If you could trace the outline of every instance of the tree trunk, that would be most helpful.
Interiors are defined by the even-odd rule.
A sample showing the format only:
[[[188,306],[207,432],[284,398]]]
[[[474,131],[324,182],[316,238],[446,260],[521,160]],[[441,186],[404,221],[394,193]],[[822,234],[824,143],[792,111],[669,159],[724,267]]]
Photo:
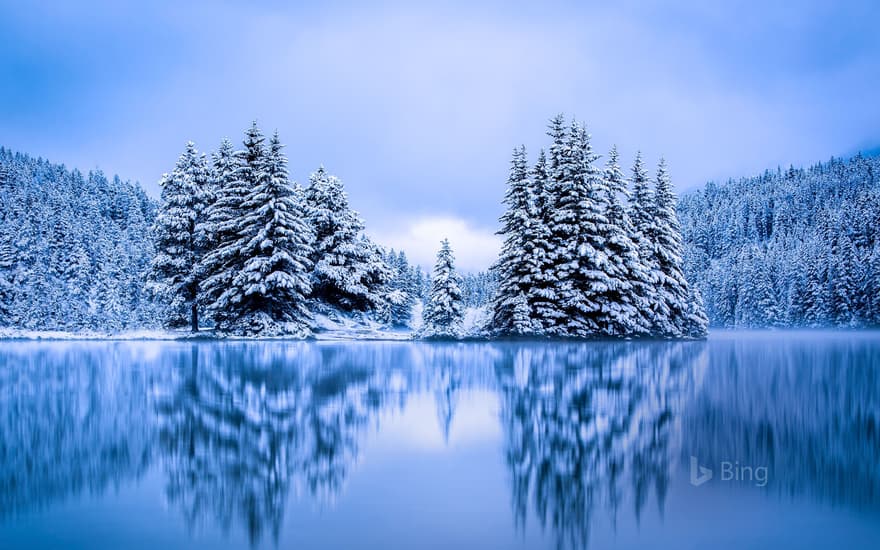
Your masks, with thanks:
[[[198,333],[198,315],[197,304],[193,301],[191,308],[191,333]]]

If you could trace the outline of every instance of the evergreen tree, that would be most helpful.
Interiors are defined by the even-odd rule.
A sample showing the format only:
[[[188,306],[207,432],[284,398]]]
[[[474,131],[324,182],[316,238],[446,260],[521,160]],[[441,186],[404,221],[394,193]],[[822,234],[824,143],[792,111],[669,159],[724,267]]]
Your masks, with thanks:
[[[12,307],[14,296],[14,286],[13,271],[15,263],[15,250],[10,242],[7,242],[7,235],[4,233],[0,233],[0,327],[10,326],[14,324],[13,311]]]
[[[315,234],[315,241],[312,258],[315,268],[312,276],[314,297],[328,304],[348,310],[364,311],[377,308],[382,302],[381,290],[390,277],[390,272],[375,245],[360,235],[364,227],[358,214],[349,207],[347,195],[340,180],[320,167],[310,178],[310,184],[305,192],[306,213]]]
[[[600,157],[593,152],[590,136],[583,125],[573,122],[569,137],[569,161],[571,165],[571,195],[576,197],[575,211],[576,215],[573,231],[568,239],[575,242],[577,246],[574,258],[578,269],[574,273],[572,297],[566,301],[566,309],[569,313],[567,335],[583,337],[592,336],[608,332],[612,310],[616,305],[608,301],[608,294],[616,290],[610,261],[606,252],[607,240],[613,231],[605,215],[607,208],[607,194],[601,172],[594,163]]]
[[[199,309],[198,292],[200,281],[197,266],[204,252],[196,237],[196,225],[202,221],[211,198],[210,189],[210,178],[205,157],[197,151],[194,143],[188,142],[172,173],[164,175],[159,184],[162,189],[162,204],[154,226],[156,253],[152,263],[154,287],[167,306],[165,325],[171,327],[181,327],[189,324],[193,332],[197,332],[199,325],[198,313]]]
[[[236,245],[240,228],[239,223],[243,215],[243,204],[250,188],[250,183],[241,177],[240,165],[243,157],[234,148],[229,139],[224,139],[212,159],[214,200],[207,208],[205,219],[196,229],[197,238],[204,243],[205,253],[198,267],[199,275],[203,280],[200,286],[202,300],[210,313],[215,325],[222,325],[231,318],[227,309],[229,297],[223,295],[230,287],[234,276],[240,270],[241,264]],[[255,122],[248,134],[247,142],[259,139]]]
[[[552,325],[557,318],[558,308],[556,301],[555,282],[552,271],[553,245],[550,232],[552,214],[550,192],[553,188],[550,183],[549,169],[544,149],[541,149],[530,177],[530,194],[532,198],[530,219],[532,220],[527,237],[530,252],[527,258],[529,269],[529,284],[525,292],[532,320],[532,332],[540,334]]]
[[[709,320],[705,311],[703,298],[699,290],[694,284],[689,287],[686,317],[684,327],[684,334],[693,338],[704,338],[708,333]]]
[[[267,169],[268,157],[265,146],[265,138],[254,121],[246,132],[242,150],[234,153],[235,162],[231,160],[231,146],[224,142],[213,161],[221,168],[234,166],[234,170],[217,173],[216,188],[216,199],[208,210],[206,223],[201,232],[211,245],[211,250],[204,257],[200,270],[204,277],[201,287],[203,298],[209,309],[216,325],[220,330],[237,332],[246,329],[245,315],[250,311],[243,303],[246,289],[242,284],[241,276],[248,258],[248,247],[256,234],[256,225],[245,226],[244,221],[254,214],[245,206],[252,198],[252,189],[265,187],[269,178]]]
[[[576,166],[571,150],[571,139],[564,125],[564,119],[561,114],[550,120],[548,134],[552,141],[550,148],[548,169],[549,177],[545,185],[546,223],[550,253],[544,268],[547,285],[541,291],[546,300],[540,319],[545,333],[557,336],[567,336],[574,322],[580,321],[580,313],[575,321],[572,316],[580,305],[578,290],[575,286],[575,274],[578,268],[578,240],[577,235],[579,206],[581,189],[574,182]]]
[[[463,312],[462,293],[460,287],[460,278],[454,267],[454,257],[448,240],[444,239],[439,250],[433,272],[430,295],[423,311],[423,326],[421,330],[421,336],[425,338],[460,338],[463,334],[462,330]]]
[[[682,270],[682,241],[681,232],[675,209],[676,199],[672,191],[671,183],[666,166],[665,160],[661,159],[657,170],[654,194],[654,213],[656,217],[654,240],[655,255],[659,269],[660,277],[657,288],[668,325],[667,334],[675,336],[683,336],[687,322],[688,300],[689,292],[688,285]]]
[[[633,237],[635,230],[621,200],[629,198],[627,183],[619,164],[619,156],[616,146],[611,148],[604,172],[605,191],[607,195],[605,216],[607,220],[608,233],[605,237],[605,251],[610,263],[609,275],[613,280],[605,300],[608,305],[606,330],[607,334],[618,335],[644,334],[650,331],[650,326],[643,313],[649,309],[647,297],[650,291],[650,283]]]
[[[516,297],[513,302],[512,314],[510,324],[509,334],[523,336],[534,334],[533,330],[534,326],[529,305],[525,293],[521,292]]]
[[[837,238],[837,251],[832,265],[834,272],[832,276],[833,312],[833,321],[836,326],[852,327],[860,325],[861,310],[859,302],[860,294],[858,290],[861,284],[860,278],[863,276],[861,271],[862,262],[858,261],[855,246],[851,238],[844,233]]]
[[[311,290],[309,279],[311,246],[311,232],[304,220],[300,197],[296,196],[288,179],[287,160],[282,151],[283,147],[276,131],[270,142],[262,166],[252,172],[258,177],[242,205],[244,216],[240,221],[240,238],[237,244],[239,255],[245,259],[241,271],[234,276],[229,290],[235,293],[235,319],[230,328],[237,333],[269,335],[291,332],[288,324],[294,324],[294,332],[301,332],[306,329],[311,316],[305,302]]]
[[[409,325],[418,292],[418,281],[414,278],[412,269],[403,251],[396,253],[392,250],[385,261],[392,269],[392,276],[388,286],[389,290],[386,295],[387,309],[387,314],[383,315],[384,321],[393,326],[400,327],[405,327]]]
[[[524,312],[519,300],[532,285],[531,226],[536,222],[534,215],[533,198],[530,194],[530,186],[525,148],[522,146],[514,149],[508,180],[508,187],[504,202],[507,208],[500,220],[503,225],[498,232],[504,239],[500,257],[493,267],[493,271],[500,283],[491,305],[492,313],[492,326],[495,331],[502,334],[516,333],[523,334],[530,332],[532,324],[530,311],[527,300]],[[514,328],[514,311],[519,304],[520,309],[517,313],[519,317]]]
[[[665,302],[659,299],[658,286],[661,280],[661,274],[654,246],[657,230],[654,197],[649,185],[649,180],[640,153],[637,153],[632,170],[632,191],[630,195],[628,213],[633,227],[632,240],[638,251],[639,262],[644,270],[644,295],[639,297],[642,304],[642,312],[647,318],[652,333],[657,334],[670,332],[668,322],[669,314]]]

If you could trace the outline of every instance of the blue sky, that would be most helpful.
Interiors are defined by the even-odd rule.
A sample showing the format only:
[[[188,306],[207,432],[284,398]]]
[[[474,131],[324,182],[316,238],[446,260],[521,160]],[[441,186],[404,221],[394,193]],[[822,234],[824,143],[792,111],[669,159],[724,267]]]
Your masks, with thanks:
[[[355,207],[362,212],[371,234],[383,243],[404,247],[417,261],[428,263],[441,236],[449,234],[463,269],[485,268],[494,256],[496,224],[511,148],[524,142],[532,157],[545,142],[545,121],[559,111],[586,121],[601,153],[617,142],[626,165],[640,148],[651,164],[665,154],[679,192],[718,179],[755,173],[769,167],[803,164],[880,146],[880,2],[861,2],[613,2],[445,2],[319,3],[289,7],[287,2],[0,2],[0,144],[85,170],[96,167],[140,182],[154,195],[160,173],[169,170],[188,139],[211,151],[225,135],[237,141],[253,118],[268,132],[277,128],[287,146],[292,176],[302,183],[320,163],[344,179]]]

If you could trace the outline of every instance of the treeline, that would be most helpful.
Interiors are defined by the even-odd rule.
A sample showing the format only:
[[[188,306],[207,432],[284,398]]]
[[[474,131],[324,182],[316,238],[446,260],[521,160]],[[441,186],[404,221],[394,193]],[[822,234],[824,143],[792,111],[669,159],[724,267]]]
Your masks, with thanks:
[[[114,331],[152,325],[159,314],[144,287],[152,250],[150,231],[157,207],[137,185],[114,177],[110,180],[99,170],[86,174],[0,147],[0,325],[35,330],[99,330]]]
[[[341,181],[320,168],[311,176],[306,189],[290,181],[278,137],[267,140],[253,126],[239,151],[227,140],[211,155],[202,154],[189,143],[172,171],[161,178],[162,200],[159,204],[147,197],[139,185],[95,171],[86,174],[0,147],[0,326],[14,329],[111,332],[158,327],[211,327],[237,334],[306,334],[315,314],[340,312],[368,318],[393,328],[412,328],[418,304],[429,301],[432,276],[409,262],[404,252],[380,248],[363,235],[363,221],[350,207]],[[464,307],[483,307],[494,293],[494,275],[485,272],[461,275],[461,294]]]
[[[830,326],[846,327],[877,326],[880,321],[880,160],[859,155],[848,160],[836,159],[807,168],[768,171],[758,176],[729,181],[721,185],[710,183],[704,189],[687,194],[679,203],[679,212],[686,241],[685,271],[704,296],[707,313],[713,327],[807,327]]]
[[[689,285],[682,270],[682,238],[675,210],[676,201],[664,160],[659,163],[653,187],[639,155],[635,159],[630,183],[622,172],[617,151],[612,148],[602,169],[596,164],[601,155],[595,154],[585,127],[574,120],[568,128],[561,114],[550,121],[548,134],[552,142],[547,152],[540,150],[535,164],[529,168],[524,146],[514,150],[504,202],[507,207],[499,233],[504,239],[501,255],[493,270],[498,281],[498,290],[492,302],[491,332],[501,335],[543,335],[559,337],[632,336],[704,337],[707,323],[699,294]]]
[[[351,209],[341,181],[320,168],[311,175],[306,189],[289,179],[286,159],[277,133],[267,141],[255,123],[246,131],[241,150],[236,150],[227,139],[211,157],[198,152],[190,142],[173,170],[162,178],[162,205],[154,228],[156,255],[152,263],[152,287],[167,307],[164,322],[169,327],[189,326],[197,331],[203,313],[219,332],[242,335],[309,335],[314,310],[329,307],[348,312],[367,312],[395,324],[406,325],[417,295],[417,282],[404,255],[396,255],[393,259],[363,234],[364,224],[357,212]]]

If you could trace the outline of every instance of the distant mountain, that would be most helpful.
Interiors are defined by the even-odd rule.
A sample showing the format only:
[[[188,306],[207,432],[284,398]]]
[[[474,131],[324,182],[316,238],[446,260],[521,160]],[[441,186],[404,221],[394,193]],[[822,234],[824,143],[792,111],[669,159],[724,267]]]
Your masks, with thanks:
[[[880,157],[857,155],[846,160],[836,159],[807,168],[768,171],[758,176],[732,180],[720,185],[712,183],[681,198],[678,211],[685,241],[685,272],[700,289],[711,324],[718,327],[873,326],[880,324]]]
[[[33,330],[120,330],[154,324],[155,307],[145,294],[144,283],[153,249],[149,231],[155,218],[156,205],[137,184],[114,177],[108,180],[100,170],[86,174],[0,147],[0,325]]]

